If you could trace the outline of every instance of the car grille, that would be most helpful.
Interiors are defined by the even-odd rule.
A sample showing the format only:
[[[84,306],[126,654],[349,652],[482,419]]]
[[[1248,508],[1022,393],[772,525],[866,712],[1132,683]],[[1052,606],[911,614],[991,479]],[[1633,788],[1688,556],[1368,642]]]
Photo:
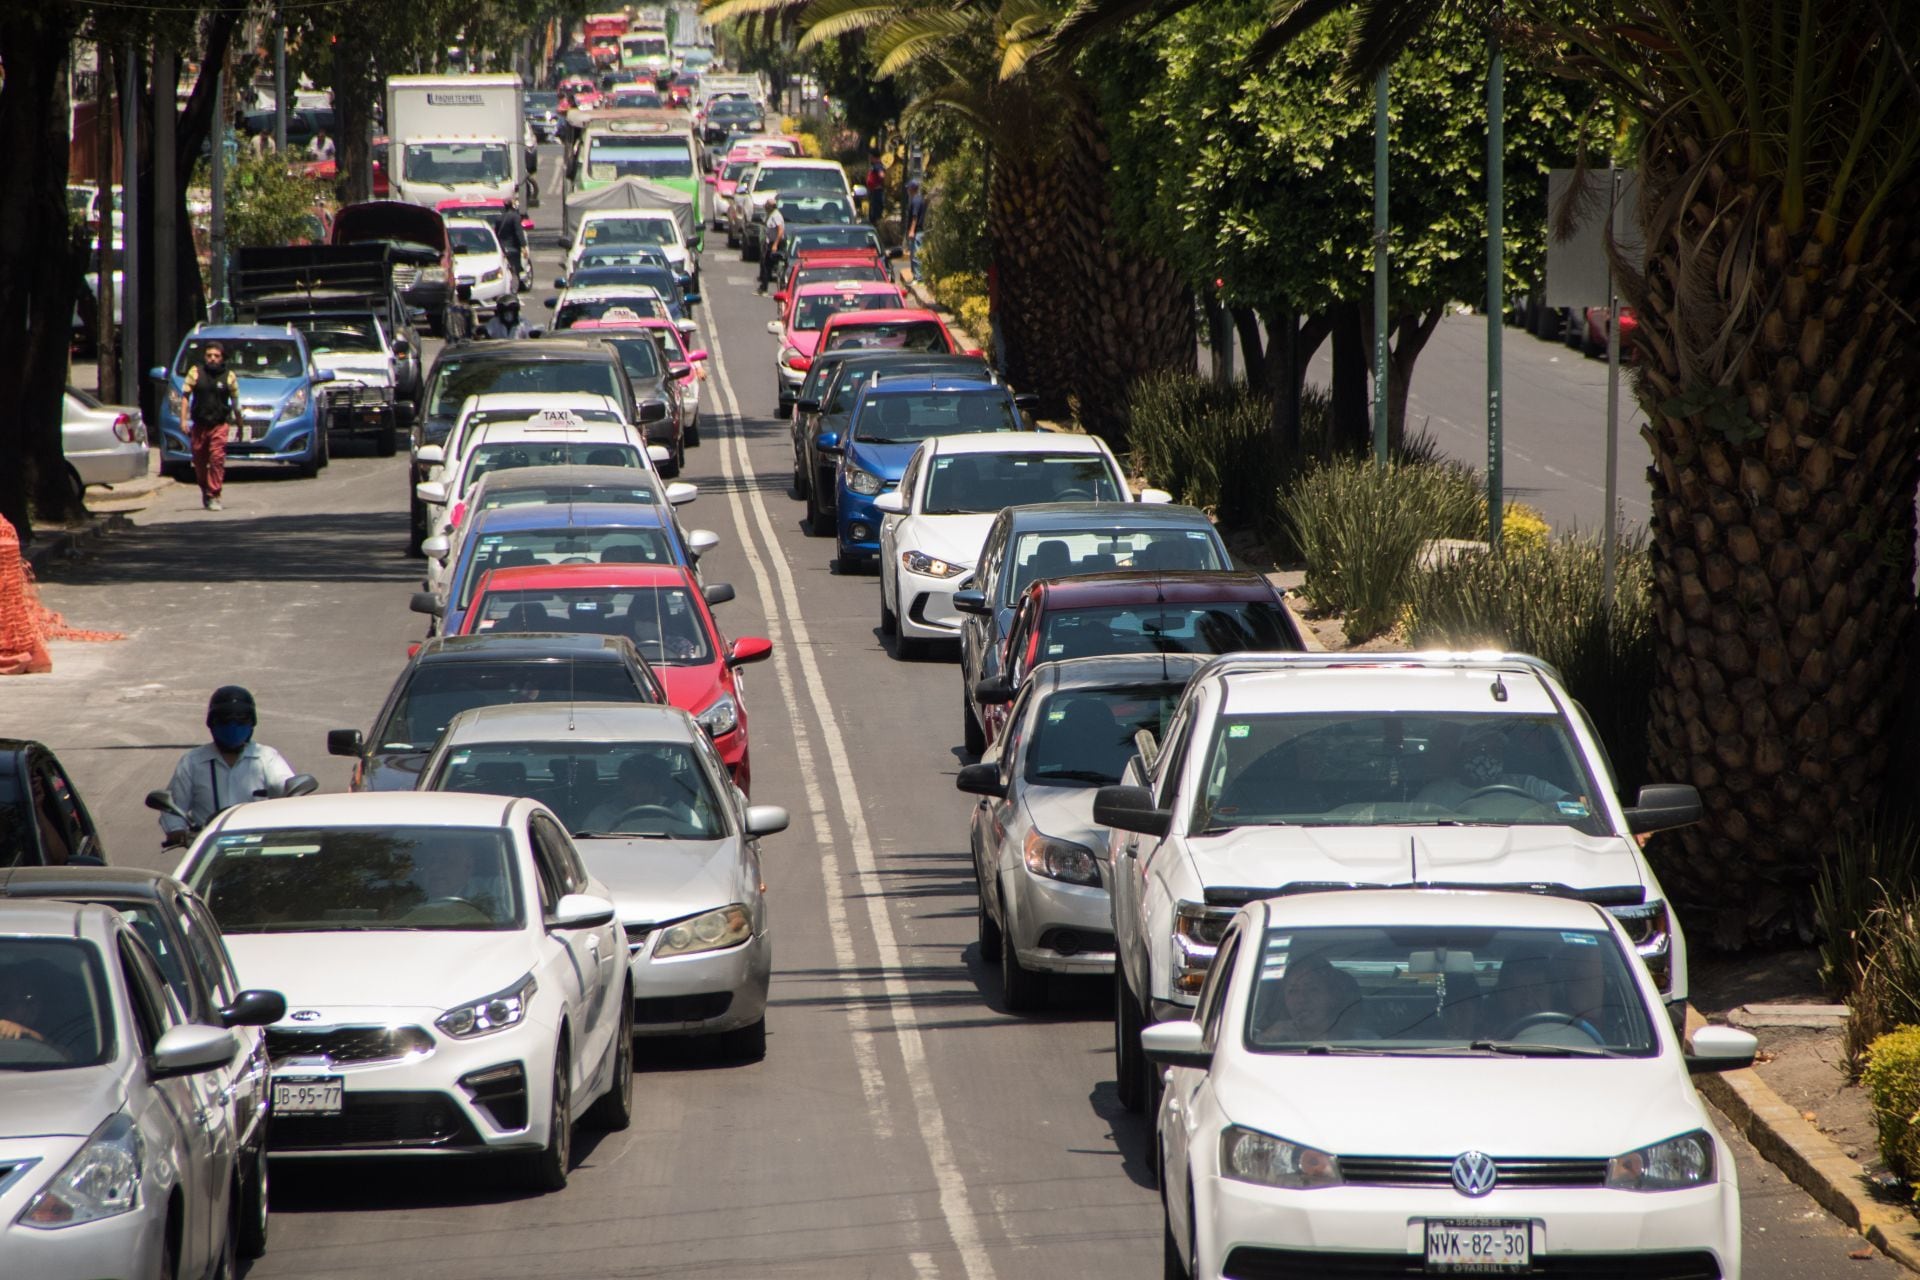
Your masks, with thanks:
[[[392,268],[392,282],[397,289],[404,290],[412,286],[417,280],[419,273],[419,267],[414,265],[394,264]]]
[[[390,391],[388,387],[353,383],[337,382],[328,390],[328,402],[335,407],[370,408],[383,407],[389,403]]]
[[[1339,1253],[1242,1246],[1231,1251],[1222,1272],[1226,1280],[1385,1280],[1426,1275],[1423,1256],[1401,1253]],[[1537,1255],[1530,1270],[1508,1274],[1564,1280],[1720,1280],[1721,1272],[1712,1254],[1704,1251]]]
[[[269,1057],[276,1063],[294,1057],[323,1057],[334,1063],[363,1063],[396,1060],[410,1055],[430,1052],[436,1042],[422,1027],[341,1026],[308,1030],[270,1029],[265,1033]]]
[[[1608,1166],[1607,1159],[1560,1159],[1496,1158],[1499,1188],[1577,1188],[1605,1186]],[[1356,1185],[1432,1187],[1451,1186],[1453,1157],[1423,1158],[1344,1156],[1339,1159],[1343,1181]]]
[[[269,1149],[284,1151],[406,1147],[479,1146],[480,1139],[456,1103],[447,1095],[435,1092],[348,1092],[343,1096],[343,1110],[339,1115],[274,1114],[269,1131]]]
[[[731,1006],[732,992],[719,992],[667,997],[644,997],[634,999],[634,1019],[636,1024],[659,1023],[680,1023],[710,1020],[724,1015]]]

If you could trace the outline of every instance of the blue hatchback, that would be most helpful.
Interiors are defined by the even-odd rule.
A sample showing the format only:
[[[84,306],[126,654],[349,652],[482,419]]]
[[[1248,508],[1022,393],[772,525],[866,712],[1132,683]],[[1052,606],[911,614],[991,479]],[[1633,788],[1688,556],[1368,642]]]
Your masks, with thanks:
[[[310,477],[329,462],[324,416],[324,384],[335,380],[333,372],[315,368],[303,334],[292,327],[257,325],[199,325],[182,342],[171,369],[156,367],[148,375],[167,384],[159,405],[162,471],[177,478],[191,478],[191,447],[173,400],[182,392],[187,371],[201,360],[205,346],[217,339],[224,348],[226,366],[237,375],[241,409],[225,448],[229,462],[268,462],[293,465]]]
[[[862,388],[850,418],[835,487],[838,567],[844,572],[878,559],[880,514],[873,505],[875,497],[896,487],[920,442],[928,437],[1026,430],[1020,410],[1007,386],[981,378],[946,376],[889,376],[878,370]]]

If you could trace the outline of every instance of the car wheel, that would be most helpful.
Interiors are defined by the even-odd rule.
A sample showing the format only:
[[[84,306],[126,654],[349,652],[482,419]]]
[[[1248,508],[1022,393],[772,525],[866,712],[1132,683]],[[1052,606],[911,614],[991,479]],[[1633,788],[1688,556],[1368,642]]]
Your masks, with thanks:
[[[729,226],[725,236],[726,247],[731,248],[739,248],[740,246],[738,238]]]
[[[688,447],[698,447],[701,443],[698,417],[697,416],[688,423],[685,433],[684,444]]]
[[[1116,965],[1115,985],[1116,999],[1114,1022],[1114,1045],[1116,1092],[1121,1103],[1128,1111],[1138,1113],[1144,1108],[1146,1097],[1145,1083],[1146,1065],[1140,1042],[1142,1016],[1122,970]]]
[[[1004,938],[1000,927],[993,919],[987,906],[984,890],[979,893],[978,920],[978,938],[982,959],[988,963],[999,964],[1004,944]]]
[[[422,544],[427,534],[428,515],[426,505],[415,499],[410,504],[410,519],[407,554],[417,558],[423,557]],[[411,479],[408,486],[411,490]]]
[[[969,755],[977,757],[983,753],[987,745],[984,728],[975,710],[963,687],[963,729],[965,750]]]
[[[330,465],[331,457],[330,430],[321,427],[319,431],[318,460],[318,469],[325,469]]]
[[[556,1051],[547,1143],[543,1150],[526,1157],[525,1182],[531,1190],[551,1193],[564,1189],[568,1182],[571,1151],[571,1110],[567,1044],[562,1040]]]
[[[376,440],[376,455],[383,458],[396,456],[398,446],[398,427],[397,422],[391,422],[386,426],[382,428]]]
[[[1008,1012],[1023,1013],[1039,1008],[1046,1002],[1048,991],[1046,974],[1026,969],[1018,958],[1017,949],[1011,938],[1003,937],[1000,953],[1001,991],[1003,1008]],[[1003,904],[1006,896],[1003,889],[1002,898]]]
[[[764,1015],[752,1023],[722,1034],[720,1048],[725,1057],[738,1062],[756,1062],[765,1058],[766,1044],[766,1025]]]
[[[860,573],[865,567],[862,557],[855,554],[843,552],[837,552],[834,564],[835,572],[842,576],[853,576]]]
[[[614,1048],[613,1077],[607,1092],[597,1099],[584,1118],[592,1127],[609,1132],[623,1131],[630,1126],[632,1118],[632,1091],[634,1072],[633,1031],[633,1001],[631,988],[623,989],[623,1010]]]
[[[676,475],[685,469],[686,461],[687,439],[683,433],[676,445],[674,462]]]
[[[64,464],[66,479],[73,503],[77,506],[84,505],[86,486],[78,471],[69,461]]]
[[[236,1179],[230,1190],[226,1226],[219,1248],[218,1260],[212,1274],[218,1280],[237,1280],[239,1264],[239,1239],[241,1231],[241,1183]]]
[[[898,618],[891,605],[889,596],[886,590],[883,573],[880,594],[880,630],[884,636],[895,636],[898,631]]]
[[[830,489],[833,482],[830,475],[824,477],[817,474],[808,494],[812,532],[823,537],[832,534],[834,521],[832,511],[826,508],[822,498]]]
[[[816,536],[824,536],[831,532],[829,522],[819,506],[814,489],[810,486],[804,489],[804,501],[805,505],[804,522],[805,533]]]
[[[250,1170],[242,1181],[238,1245],[239,1256],[246,1259],[255,1259],[264,1255],[268,1242],[270,1205],[269,1200],[269,1161],[264,1145],[255,1153]]]

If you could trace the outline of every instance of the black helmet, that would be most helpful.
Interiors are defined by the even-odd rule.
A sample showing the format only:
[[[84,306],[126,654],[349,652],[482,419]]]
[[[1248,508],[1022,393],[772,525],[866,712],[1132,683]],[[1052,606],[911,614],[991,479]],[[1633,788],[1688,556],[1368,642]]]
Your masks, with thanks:
[[[500,299],[497,305],[498,310],[505,311],[518,312],[520,305],[520,301],[518,297],[512,294],[508,294]]]
[[[249,725],[257,725],[257,713],[254,697],[246,687],[230,685],[216,689],[210,699],[207,715],[207,723],[210,727],[217,722],[242,723]]]

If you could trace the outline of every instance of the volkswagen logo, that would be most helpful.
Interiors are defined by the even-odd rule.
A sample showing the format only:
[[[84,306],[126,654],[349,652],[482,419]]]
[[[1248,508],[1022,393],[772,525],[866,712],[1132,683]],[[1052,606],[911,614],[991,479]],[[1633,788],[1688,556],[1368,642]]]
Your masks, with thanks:
[[[1469,1151],[1456,1158],[1451,1167],[1451,1179],[1455,1189],[1465,1196],[1476,1198],[1486,1195],[1495,1188],[1498,1178],[1497,1165],[1492,1158],[1479,1151]]]
[[[298,1022],[311,1022],[318,1021],[322,1016],[319,1011],[311,1010],[297,1010],[290,1015],[291,1020]],[[1456,1172],[1456,1182],[1458,1177]]]

